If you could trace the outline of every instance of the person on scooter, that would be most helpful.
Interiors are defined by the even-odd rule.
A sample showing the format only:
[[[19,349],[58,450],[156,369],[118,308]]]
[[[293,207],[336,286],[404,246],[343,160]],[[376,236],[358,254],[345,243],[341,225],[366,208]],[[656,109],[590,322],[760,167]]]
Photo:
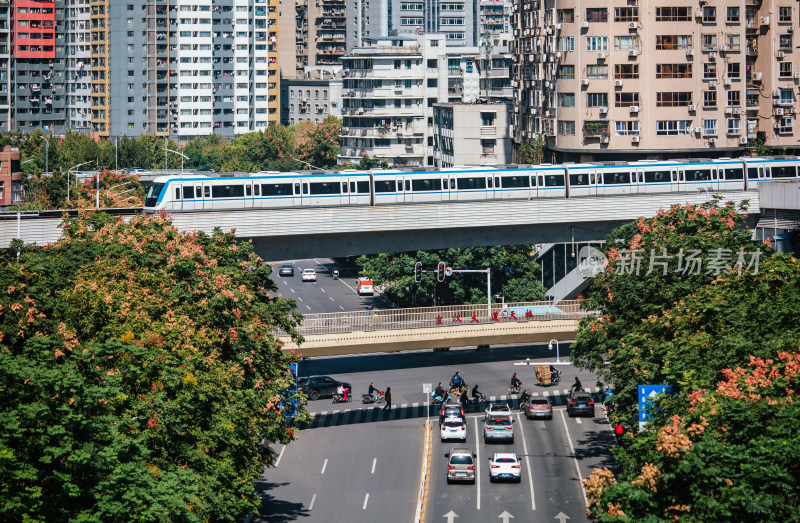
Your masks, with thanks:
[[[464,413],[469,411],[469,402],[468,391],[464,390],[460,397],[460,401],[463,409],[464,409]]]
[[[368,393],[372,399],[372,403],[376,403],[377,401],[376,393],[376,389],[373,382],[371,382],[369,386]]]
[[[465,383],[463,378],[461,376],[459,371],[456,371],[456,372],[451,379],[451,383],[453,387],[459,387],[459,388]]]
[[[339,402],[343,401],[344,397],[345,390],[342,384],[339,384],[337,388],[337,394],[334,398],[335,402]]]
[[[531,396],[527,389],[525,389],[522,393],[520,397],[520,408],[523,409],[528,403],[531,397]]]
[[[511,378],[511,388],[517,388],[521,386],[521,380],[517,378],[516,372],[515,374],[514,372]]]
[[[434,398],[439,400],[440,401],[444,401],[446,396],[445,395],[445,390],[441,382],[439,382],[434,392]]]
[[[571,387],[571,391],[582,391],[583,389],[582,385],[578,377],[576,375],[575,381]]]

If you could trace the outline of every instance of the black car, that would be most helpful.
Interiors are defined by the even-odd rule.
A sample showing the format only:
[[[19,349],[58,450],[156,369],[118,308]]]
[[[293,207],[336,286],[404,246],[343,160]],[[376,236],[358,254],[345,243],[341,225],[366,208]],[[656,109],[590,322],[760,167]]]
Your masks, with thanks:
[[[298,388],[312,400],[318,399],[321,397],[332,397],[337,391],[337,389],[340,384],[347,388],[352,392],[351,384],[338,381],[328,376],[309,376],[298,379]]]
[[[291,264],[282,264],[279,270],[279,275],[282,276],[294,276],[294,266]]]
[[[439,424],[442,424],[446,418],[456,417],[458,418],[465,419],[465,415],[464,410],[461,403],[447,403],[442,406],[440,414]]]
[[[581,391],[571,391],[568,398],[567,409],[568,415],[571,417],[577,415],[587,415],[593,417],[594,415],[594,402],[592,396],[589,392]]]

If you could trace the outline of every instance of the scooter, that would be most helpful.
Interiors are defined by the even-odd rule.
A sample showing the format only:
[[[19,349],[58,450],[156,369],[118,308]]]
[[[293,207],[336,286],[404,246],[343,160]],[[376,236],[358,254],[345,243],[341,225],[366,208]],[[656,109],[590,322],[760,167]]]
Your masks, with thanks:
[[[333,269],[332,273],[333,279],[338,279],[339,275],[339,270],[337,269]]]
[[[519,394],[521,389],[521,387],[520,385],[516,385],[514,386],[510,386],[508,390],[508,394]]]
[[[346,399],[341,395],[337,393],[333,395],[333,399],[332,403],[336,404],[337,403],[341,403],[345,402],[348,403],[352,401],[352,393],[351,395],[348,389],[346,396],[348,397]]]
[[[434,405],[438,405],[444,403],[446,403],[448,399],[448,395],[447,391],[444,391],[443,397],[441,396],[436,395],[436,391],[432,391],[431,394],[431,403]]]
[[[369,394],[362,394],[362,404],[385,404],[386,400],[384,395],[384,391],[376,390],[375,394],[376,398],[375,399]]]

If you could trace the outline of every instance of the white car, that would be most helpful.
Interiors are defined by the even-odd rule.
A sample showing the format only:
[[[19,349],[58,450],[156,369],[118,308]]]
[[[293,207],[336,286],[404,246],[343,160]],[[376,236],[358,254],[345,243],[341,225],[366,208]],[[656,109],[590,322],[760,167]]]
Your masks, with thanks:
[[[499,479],[508,479],[517,482],[521,482],[521,463],[515,453],[496,453],[488,459],[491,461],[489,472],[490,481],[494,482]]]
[[[302,273],[302,281],[307,281],[316,282],[317,278],[316,273],[314,269],[304,269]]]
[[[441,441],[447,441],[445,440],[455,439],[466,442],[467,436],[467,431],[465,421],[463,418],[457,417],[450,417],[445,419],[440,428],[441,434]]]

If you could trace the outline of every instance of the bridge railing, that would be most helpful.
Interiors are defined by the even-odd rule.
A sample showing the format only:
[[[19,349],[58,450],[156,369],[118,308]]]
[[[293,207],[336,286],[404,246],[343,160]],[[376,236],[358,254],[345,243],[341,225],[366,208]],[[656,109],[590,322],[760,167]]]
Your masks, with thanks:
[[[581,309],[579,300],[565,300],[558,302],[529,302],[494,304],[489,311],[487,304],[480,304],[381,310],[371,310],[304,315],[302,322],[298,330],[302,336],[371,331],[445,327],[452,326],[484,325],[506,322],[521,322],[560,319],[576,319],[595,314],[593,312]],[[286,336],[285,332],[278,332],[278,336]]]

